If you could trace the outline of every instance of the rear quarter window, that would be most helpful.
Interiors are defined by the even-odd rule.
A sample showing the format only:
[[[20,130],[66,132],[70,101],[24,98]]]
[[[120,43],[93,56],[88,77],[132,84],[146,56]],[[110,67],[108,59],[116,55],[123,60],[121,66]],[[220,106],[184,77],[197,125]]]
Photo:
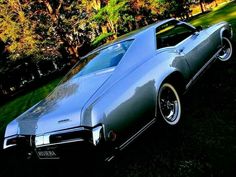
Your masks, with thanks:
[[[175,22],[168,23],[161,26],[156,29],[156,39],[157,49],[158,49],[170,46],[174,46],[176,45],[188,37],[193,34],[194,31],[184,24],[178,24],[178,21],[173,21]]]

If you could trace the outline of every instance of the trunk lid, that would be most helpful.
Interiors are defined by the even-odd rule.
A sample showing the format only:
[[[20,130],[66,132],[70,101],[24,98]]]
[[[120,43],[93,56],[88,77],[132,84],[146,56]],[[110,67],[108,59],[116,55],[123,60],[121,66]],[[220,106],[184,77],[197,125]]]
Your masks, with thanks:
[[[83,107],[86,103],[101,86],[112,74],[111,70],[106,72],[99,72],[91,74],[87,76],[79,77],[74,77],[69,80],[56,88],[49,96],[27,111],[20,116],[15,121],[11,122],[15,125],[17,124],[18,134],[27,135],[35,135],[71,128],[75,127],[80,126],[81,122],[80,119],[81,111]],[[9,127],[13,128],[11,124]],[[6,131],[6,136],[8,134]]]

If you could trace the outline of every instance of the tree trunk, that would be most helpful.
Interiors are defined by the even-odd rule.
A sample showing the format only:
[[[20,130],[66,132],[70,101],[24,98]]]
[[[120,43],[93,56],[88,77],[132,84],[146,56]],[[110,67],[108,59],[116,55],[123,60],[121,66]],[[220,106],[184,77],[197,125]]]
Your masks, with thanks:
[[[204,7],[203,0],[200,0],[200,5],[202,13],[204,12]]]

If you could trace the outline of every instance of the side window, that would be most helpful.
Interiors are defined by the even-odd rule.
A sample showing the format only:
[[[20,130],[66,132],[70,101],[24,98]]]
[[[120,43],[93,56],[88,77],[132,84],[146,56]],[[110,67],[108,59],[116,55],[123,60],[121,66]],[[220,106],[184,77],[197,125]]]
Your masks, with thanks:
[[[156,33],[157,49],[166,47],[170,46],[174,46],[182,41],[188,37],[193,34],[194,30],[184,24],[178,24],[178,22],[177,21],[173,21],[175,22],[168,23],[161,26],[156,29]]]

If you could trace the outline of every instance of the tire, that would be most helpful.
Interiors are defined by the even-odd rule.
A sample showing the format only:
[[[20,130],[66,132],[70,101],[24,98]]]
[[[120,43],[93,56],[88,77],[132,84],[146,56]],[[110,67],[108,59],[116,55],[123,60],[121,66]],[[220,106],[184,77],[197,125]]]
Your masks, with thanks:
[[[177,90],[172,84],[168,83],[165,83],[161,85],[158,96],[158,105],[157,109],[159,109],[160,116],[162,117],[167,124],[172,126],[178,124],[178,123],[180,120],[181,115],[182,111],[181,108],[181,104],[180,97]]]
[[[223,43],[222,50],[219,54],[218,59],[222,61],[227,61],[231,58],[233,51],[232,43],[231,42],[227,37],[223,37],[222,40],[222,45]]]

